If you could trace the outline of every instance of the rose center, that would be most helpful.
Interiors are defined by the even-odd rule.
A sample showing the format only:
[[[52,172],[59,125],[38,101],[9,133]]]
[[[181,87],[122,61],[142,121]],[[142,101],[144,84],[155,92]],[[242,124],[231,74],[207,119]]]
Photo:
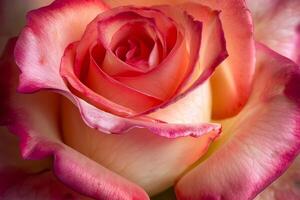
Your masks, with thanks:
[[[150,70],[156,66],[160,61],[162,55],[161,43],[159,40],[155,31],[150,25],[145,22],[136,22],[130,23],[125,25],[116,32],[112,38],[111,45],[112,50],[116,56],[124,62],[128,64],[141,70],[146,71]]]

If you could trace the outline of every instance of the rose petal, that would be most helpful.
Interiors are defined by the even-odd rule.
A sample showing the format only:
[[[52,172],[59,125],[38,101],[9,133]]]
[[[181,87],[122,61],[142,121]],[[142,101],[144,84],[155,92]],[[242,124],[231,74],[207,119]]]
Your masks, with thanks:
[[[253,92],[248,103],[244,108],[241,113],[231,120],[224,122],[224,137],[220,139],[212,154],[205,160],[180,179],[176,186],[176,192],[179,199],[219,199],[221,198],[225,200],[252,199],[269,184],[284,172],[300,150],[300,120],[299,116],[300,112],[300,96],[298,91],[300,83],[300,73],[299,68],[296,64],[285,58],[260,45],[257,46],[258,54],[257,71],[254,80],[255,80]]]
[[[239,112],[247,100],[251,89],[252,78],[254,71],[254,43],[253,39],[251,18],[244,1],[238,0],[221,1],[215,0],[199,0],[197,3],[208,6],[212,9],[221,11],[220,18],[225,36],[226,46],[229,56],[217,69],[212,78],[213,104],[213,118],[222,118],[231,116]],[[191,4],[187,7],[187,11],[197,19],[201,14],[199,14],[197,4]]]
[[[2,99],[1,110],[3,105],[7,106],[5,115],[8,119],[4,122],[11,132],[15,133],[19,137],[21,145],[21,152],[24,159],[40,159],[52,156],[54,160],[53,166],[55,175],[65,184],[75,190],[81,193],[96,199],[149,199],[146,193],[139,187],[127,180],[112,172],[98,164],[71,148],[62,143],[58,120],[58,105],[59,95],[51,92],[42,92],[28,95],[16,93],[16,79],[18,75],[17,66],[13,65],[12,54],[7,61],[2,62],[1,66],[1,76],[0,80],[6,80],[7,84],[0,86],[6,98]],[[10,87],[5,86],[10,85]]]
[[[157,111],[167,109],[174,104],[181,104],[180,101],[185,101],[184,99],[192,92],[205,83],[212,74],[217,66],[227,57],[227,53],[225,45],[224,35],[218,14],[219,13],[206,7],[198,5],[197,10],[202,13],[201,18],[198,18],[201,22],[194,20],[192,16],[182,14],[182,10],[178,11],[178,9],[185,9],[186,5],[179,5],[178,7],[172,8],[165,6],[157,6],[157,8],[162,10],[175,19],[179,24],[183,24],[186,35],[189,53],[189,61],[188,70],[180,86],[177,88],[176,95],[159,105],[143,113],[144,114],[151,114]],[[202,23],[204,23],[204,28],[202,28]]]
[[[186,5],[181,5],[174,7],[161,6],[157,6],[157,8],[163,10],[169,16],[176,20],[179,24],[183,24],[184,28],[186,31],[186,37],[189,54],[190,63],[189,68],[189,73],[186,78],[181,85],[182,88],[178,88],[178,93],[182,93],[191,87],[195,87],[195,82],[199,81],[200,78],[203,81],[208,78],[203,78],[204,75],[209,76],[213,72],[215,67],[227,56],[226,48],[222,26],[218,15],[219,11],[214,11],[204,6],[197,5],[197,12],[202,14],[197,16],[197,20],[193,16],[189,14],[184,13],[188,10],[189,10],[189,6],[194,8],[194,4],[188,4]],[[185,14],[183,15],[177,14],[181,12]],[[200,55],[199,52],[199,45],[200,47]]]
[[[207,122],[211,122],[211,111],[212,107],[211,96],[211,92],[209,82],[207,81],[200,86],[196,88],[183,98],[176,102],[164,108],[158,110],[149,114],[150,117],[164,121],[170,123],[180,123],[187,124],[192,123]]]
[[[292,200],[296,200],[300,199],[300,189],[299,185],[300,177],[300,159],[299,155],[294,162],[288,169],[284,174],[275,181],[261,193],[254,199],[257,200],[281,200],[285,199]]]
[[[82,121],[80,114],[74,105],[66,100],[63,103],[62,120],[64,136],[64,141],[70,146],[104,166],[143,187],[150,196],[154,195],[173,185],[178,176],[182,173],[205,152],[210,144],[219,134],[211,132],[198,138],[187,137],[183,137],[172,139],[161,137],[144,128],[132,128],[127,132],[120,135],[114,134],[105,134],[86,126]],[[191,115],[187,118],[182,120],[176,119],[178,123],[182,122],[189,123],[195,122],[199,123],[203,119],[193,119]],[[199,116],[201,111],[196,109],[192,113],[194,117]],[[153,128],[161,129],[159,123],[155,128],[155,122]],[[175,135],[177,130],[173,128]],[[176,113],[177,117],[180,113]],[[188,117],[188,110],[186,114]],[[174,117],[172,115],[169,119]]]
[[[41,161],[26,161],[22,159],[19,150],[19,143],[17,137],[11,134],[6,126],[9,125],[14,118],[18,113],[18,108],[15,113],[10,112],[10,104],[16,103],[11,95],[9,88],[15,87],[14,82],[17,82],[17,77],[12,77],[16,70],[9,67],[10,66],[15,66],[14,62],[11,56],[13,53],[15,44],[17,39],[13,38],[8,41],[3,54],[0,59],[0,63],[2,78],[0,78],[0,139],[0,169],[13,168],[19,169],[25,172],[32,173],[41,171],[49,168],[49,160],[45,159]]]
[[[8,170],[1,170],[0,174],[1,178],[0,183],[0,187],[1,189],[2,181],[8,182],[12,182],[3,190],[0,189],[0,197],[3,200],[10,200],[15,199],[19,200],[23,199],[40,200],[50,200],[54,199],[65,200],[69,199],[80,200],[86,200],[90,199],[79,194],[71,190],[64,185],[56,179],[54,175],[50,172],[44,172],[37,174],[27,174],[23,172],[18,171],[14,171],[12,169]]]
[[[29,12],[27,19],[27,26],[22,31],[17,42],[15,50],[16,61],[22,72],[20,82],[19,90],[25,92],[31,92],[46,88],[55,88],[63,90],[67,89],[59,73],[60,62],[65,49],[70,43],[78,40],[82,35],[87,24],[98,14],[106,9],[100,0],[89,0],[85,1],[79,0],[62,0],[60,1],[55,1],[49,6]],[[79,15],[77,14],[82,11],[82,7],[86,11]]]
[[[152,121],[146,117],[145,118],[124,118],[107,113],[98,109],[82,100],[78,99],[77,104],[83,118],[87,124],[91,127],[103,132],[108,133],[114,133],[118,134],[126,132],[134,128],[145,128],[154,134],[169,138],[174,138],[187,136],[198,137],[208,134],[218,135],[221,130],[221,125],[214,123],[208,123],[202,122],[194,124],[190,123],[191,124],[171,124],[155,120]]]
[[[246,0],[247,4],[252,14],[254,20],[255,30],[255,39],[267,45],[274,50],[296,62],[300,63],[300,52],[299,47],[300,29],[299,31],[300,23],[300,1],[294,0],[287,0],[283,1],[277,0],[255,0],[257,1]]]

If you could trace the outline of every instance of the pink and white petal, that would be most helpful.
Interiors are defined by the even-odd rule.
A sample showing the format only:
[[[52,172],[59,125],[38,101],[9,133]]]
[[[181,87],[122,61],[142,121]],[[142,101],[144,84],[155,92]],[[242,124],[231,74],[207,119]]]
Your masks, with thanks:
[[[5,187],[4,191],[0,189],[0,198],[3,200],[13,200],[11,199],[20,200],[50,200],[54,199],[59,200],[65,200],[69,199],[80,200],[86,200],[91,199],[75,192],[66,187],[65,185],[58,181],[56,177],[54,176],[52,172],[48,171],[43,172],[34,174],[27,174],[23,172],[19,171],[14,171],[12,169],[8,170],[1,170],[0,175],[1,177],[0,184],[5,181],[6,182],[11,182]]]
[[[149,195],[154,195],[173,185],[178,176],[202,155],[205,153],[209,145],[218,135],[217,133],[206,134],[198,138],[188,137],[183,137],[171,139],[152,134],[153,133],[145,128],[132,128],[127,132],[120,135],[114,134],[104,134],[85,125],[82,121],[80,114],[74,105],[67,101],[63,101],[63,105],[64,109],[62,113],[64,140],[67,144],[106,167],[136,183],[145,189]],[[160,129],[160,125],[158,125],[152,128]],[[110,123],[105,120],[101,123]],[[177,130],[173,128],[175,135]],[[101,121],[99,120],[96,117],[95,121]],[[90,111],[89,115],[94,115]]]
[[[248,103],[238,115],[224,124],[224,133],[219,142],[223,144],[216,144],[211,154],[196,167],[181,178],[176,185],[176,194],[179,199],[220,199],[229,200],[252,199],[267,186],[285,171],[299,152],[300,146],[300,97],[299,93],[300,79],[300,71],[298,66],[294,63],[286,58],[279,55],[267,48],[261,45],[257,45],[257,70],[254,79],[254,87]]]
[[[58,118],[59,114],[58,110],[60,97],[58,94],[51,92],[41,92],[33,94],[16,94],[18,71],[17,66],[13,64],[12,54],[10,57],[3,57],[7,60],[1,60],[1,80],[7,80],[5,85],[1,85],[1,94],[5,94],[1,102],[1,111],[5,105],[5,115],[8,119],[3,122],[8,127],[10,131],[14,133],[19,137],[20,141],[22,157],[26,159],[42,159],[51,156],[54,158],[53,165],[55,175],[65,184],[71,188],[83,194],[96,199],[148,199],[147,195],[141,188],[136,185],[112,172],[91,160],[73,149],[63,144],[61,138]]]
[[[254,199],[257,200],[281,200],[285,199],[292,200],[296,200],[300,199],[300,189],[299,185],[300,179],[300,157],[298,156],[294,162],[284,174],[275,181],[261,193]]]
[[[26,92],[32,92],[46,88],[66,90],[66,87],[59,73],[60,62],[66,47],[71,43],[80,39],[84,31],[87,24],[98,14],[104,11],[106,8],[100,0],[89,0],[85,1],[79,0],[57,0],[48,6],[29,12],[27,16],[27,24],[20,34],[15,50],[16,62],[22,73],[20,79],[19,91]],[[85,11],[82,12],[83,7]]]
[[[50,164],[50,160],[46,159],[39,161],[26,161],[22,159],[19,150],[19,142],[16,136],[11,134],[7,127],[4,126],[9,125],[14,118],[18,111],[15,113],[11,113],[9,107],[10,103],[17,103],[12,100],[10,92],[10,88],[14,87],[13,82],[17,82],[17,77],[13,75],[15,69],[9,67],[15,64],[11,56],[13,53],[14,47],[16,42],[16,38],[13,38],[8,41],[3,54],[0,59],[1,76],[0,81],[0,138],[1,136],[0,144],[0,169],[9,168],[16,168],[24,171],[29,173],[36,172],[49,168]]]
[[[213,118],[223,118],[232,116],[240,111],[243,106],[246,102],[250,93],[254,70],[254,53],[255,51],[251,18],[250,14],[246,6],[244,1],[240,0],[219,1],[217,0],[199,0],[197,3],[207,6],[214,10],[221,10],[220,17],[225,36],[226,46],[229,56],[217,69],[211,80],[213,95]],[[197,8],[195,3],[195,6],[188,11],[197,19]]]
[[[174,103],[171,104],[164,108],[155,111],[147,115],[153,118],[164,121],[168,123],[177,123],[186,124],[204,122],[211,122],[211,111],[212,107],[211,96],[211,92],[210,88],[209,81],[207,81],[201,85],[190,92],[183,98]]]
[[[257,1],[246,0],[247,4],[253,16],[254,23],[255,39],[263,43],[279,53],[287,57],[300,64],[300,54],[299,45],[300,29],[299,31],[300,23],[300,1],[296,0],[287,0],[283,1],[277,0],[255,0]]]
[[[209,123],[203,122],[183,124],[179,123],[168,123],[161,121],[149,118],[147,116],[143,116],[136,118],[123,118],[100,110],[84,101],[80,99],[76,99],[76,103],[79,108],[82,117],[88,126],[103,132],[108,133],[122,134],[134,128],[143,128],[147,129],[154,134],[164,137],[170,138],[185,137],[185,136],[200,137],[207,134],[219,135],[221,131],[221,125],[216,123]]]

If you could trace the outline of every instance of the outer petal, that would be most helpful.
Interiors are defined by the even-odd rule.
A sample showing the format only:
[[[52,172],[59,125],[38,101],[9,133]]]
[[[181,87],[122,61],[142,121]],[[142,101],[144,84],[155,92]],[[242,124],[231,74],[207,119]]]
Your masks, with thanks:
[[[89,0],[85,1],[81,0],[63,0],[61,1],[56,1],[49,6],[30,12],[27,17],[27,25],[20,34],[15,50],[16,61],[22,73],[21,76],[19,90],[25,92],[31,92],[46,88],[55,88],[63,90],[67,89],[59,73],[60,62],[66,47],[72,42],[79,40],[83,33],[87,24],[98,14],[105,9],[104,5],[98,0]],[[84,7],[85,12],[81,12]]]
[[[300,157],[298,156],[294,162],[285,173],[274,182],[255,198],[255,200],[285,200],[283,199],[292,200],[296,200],[300,199],[300,189],[299,185],[300,179]]]
[[[14,171],[11,169],[9,170],[2,170],[0,173],[1,179],[0,184],[2,184],[1,181],[10,182],[10,184],[4,190],[0,191],[0,196],[1,200],[54,200],[52,199],[61,200],[66,200],[70,199],[77,200],[86,200],[90,199],[79,194],[71,190],[64,185],[56,179],[51,172],[44,172],[37,174],[28,174],[18,171]]]
[[[197,3],[209,6],[213,9],[220,10],[220,17],[225,36],[227,50],[229,55],[228,59],[217,68],[216,72],[212,78],[213,104],[213,118],[219,118],[229,117],[239,112],[247,100],[250,93],[254,70],[254,44],[252,32],[252,26],[251,17],[245,4],[244,1],[238,0],[221,1],[215,0],[199,0]],[[192,15],[198,16],[197,14],[191,10]]]
[[[10,66],[14,63],[11,59],[7,59],[11,56],[16,40],[15,38],[10,40],[3,55],[0,57],[1,74],[4,74],[0,77],[0,139],[1,137],[0,144],[0,169],[11,168],[16,168],[28,173],[35,173],[49,168],[50,164],[50,160],[34,161],[24,161],[21,157],[19,150],[19,143],[17,137],[11,134],[5,125],[11,122],[11,118],[9,112],[9,104],[11,99],[7,97],[10,95],[8,88],[12,87],[12,83],[7,79],[2,77],[6,75],[11,77],[11,70],[6,66]],[[13,81],[16,81],[17,77],[14,77]],[[4,70],[2,66],[5,66]]]
[[[211,132],[198,138],[188,137],[182,137],[171,139],[152,134],[151,130],[156,129],[163,133],[163,127],[158,123],[154,123],[150,131],[145,128],[136,127],[131,129],[127,132],[120,135],[114,134],[104,134],[89,127],[84,124],[76,107],[66,100],[62,105],[64,109],[62,113],[64,139],[65,143],[101,164],[143,187],[151,196],[158,193],[174,184],[174,180],[190,166],[194,162],[205,153],[209,145],[218,135],[216,132]],[[187,123],[202,121],[195,119],[188,115],[188,111],[184,111],[174,108],[172,115],[167,118],[172,122]],[[195,113],[201,113],[200,107],[198,111],[194,106],[193,113],[195,117],[200,117]],[[172,120],[173,116],[181,115],[187,118],[181,119],[178,117]],[[174,134],[181,134],[177,128],[173,127]],[[99,118],[95,117],[95,122],[99,121]],[[110,123],[105,120],[101,123]],[[93,112],[87,113],[91,116]],[[194,97],[195,102],[198,99]]]
[[[6,80],[6,84],[1,86],[1,93],[5,98],[1,98],[1,109],[5,111],[4,114],[7,118],[3,123],[8,127],[10,131],[16,134],[21,139],[21,152],[24,159],[39,159],[51,156],[54,158],[53,165],[55,175],[64,183],[79,192],[95,199],[148,199],[147,194],[140,188],[134,184],[110,171],[62,143],[60,133],[58,121],[58,104],[59,97],[56,93],[42,92],[35,94],[27,95],[15,93],[16,88],[17,68],[13,63],[10,51],[10,57],[3,59],[1,65],[1,76],[0,80]]]
[[[296,0],[286,0],[282,1],[278,0],[248,0],[246,1],[253,16],[255,28],[255,39],[267,45],[274,50],[300,64],[300,52],[299,48],[300,42],[300,1]]]
[[[176,186],[176,192],[179,199],[220,199],[229,200],[252,199],[269,184],[284,172],[298,153],[300,148],[300,97],[299,93],[300,79],[300,71],[298,66],[289,60],[262,46],[258,45],[258,61],[253,93],[251,94],[249,102],[240,114],[225,124],[224,133],[224,138],[218,141],[223,144],[209,157],[180,179]]]

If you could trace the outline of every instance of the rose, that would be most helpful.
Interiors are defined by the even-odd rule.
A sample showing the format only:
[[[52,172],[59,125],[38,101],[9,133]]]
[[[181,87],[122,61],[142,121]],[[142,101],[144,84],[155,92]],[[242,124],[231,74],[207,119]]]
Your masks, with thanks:
[[[297,135],[297,122],[299,97],[296,92],[299,81],[299,73],[294,63],[277,55],[261,45],[258,46],[256,74],[254,80],[253,91],[247,104],[233,119],[221,122],[224,128],[223,135],[207,155],[211,156],[180,179],[176,186],[178,198],[206,198],[221,195],[226,199],[245,199],[252,197],[283,171],[296,154],[298,144]],[[19,90],[29,92],[43,88],[55,88],[79,105],[87,124],[105,130],[109,127],[118,133],[134,125],[144,126],[154,133],[169,137],[183,136],[191,133],[195,136],[202,134],[203,120],[208,120],[206,115],[196,109],[195,98],[206,99],[200,104],[209,114],[207,85],[203,84],[180,100],[153,115],[133,120],[130,112],[119,112],[96,101],[90,94],[74,83],[76,79],[65,67],[72,64],[74,49],[78,43],[66,40],[77,34],[76,30],[86,16],[78,15],[76,8],[89,10],[88,15],[92,14],[94,3],[89,1],[79,5],[77,1],[64,5],[58,2],[47,9],[32,12],[29,24],[20,35],[16,48],[16,60],[22,71]],[[148,191],[155,193],[167,186],[187,167],[202,155],[210,138],[216,137],[214,132],[208,133],[198,139],[186,138],[166,139],[135,129],[121,136],[105,135],[86,127],[68,100],[62,100],[62,129],[64,142],[112,170],[141,185]],[[60,180],[74,189],[89,196],[96,198],[120,199],[147,198],[145,194],[140,188],[97,164],[62,143],[56,134],[58,130],[56,112],[53,106],[59,98],[51,92],[27,95],[14,95],[14,87],[10,85],[9,91],[3,90],[5,98],[10,97],[10,102],[4,100],[2,108],[7,108],[4,116],[11,131],[16,133],[21,137],[23,157],[28,158],[40,158],[50,154],[55,155],[54,171]],[[214,100],[213,105],[214,116],[220,118],[236,113],[248,95],[253,59],[251,29],[243,2],[233,6],[219,4],[221,23],[218,23],[218,12],[208,10],[204,7],[195,4],[175,9],[183,9],[204,23],[201,41],[209,41],[200,53],[204,57],[200,64],[203,68],[209,60],[222,54],[222,30],[223,28],[229,56],[221,65],[211,81]],[[183,21],[190,18],[179,10],[174,14],[174,7],[159,7],[160,11],[173,19],[184,15],[179,24],[186,28],[180,30],[180,26],[176,26],[181,32],[188,31],[184,38],[188,41],[196,41],[191,39],[199,36],[193,27],[201,27],[197,20]],[[8,55],[3,60],[3,70],[5,78],[1,85],[12,84],[12,58]],[[230,85],[223,73],[228,71],[232,77],[233,87],[219,103],[220,85],[226,88]],[[26,184],[35,185],[40,181],[53,181],[49,172],[34,180],[26,178]],[[124,158],[131,166],[123,171],[117,168],[125,162],[109,157],[110,161],[102,161],[108,154],[118,158]],[[194,50],[199,43],[188,43],[189,55],[187,61],[192,63]],[[64,64],[60,72],[53,69],[56,53],[62,56],[57,56]],[[173,124],[185,121],[186,125],[176,125],[181,131],[160,121],[152,122],[153,117]],[[150,171],[156,158],[160,164],[164,158],[163,169],[156,165],[156,171]],[[82,136],[78,139],[80,130],[92,139],[86,142]],[[198,17],[199,10],[210,13],[207,18]],[[211,181],[210,177],[219,175],[224,174],[218,181]],[[184,60],[184,54],[176,54],[170,58],[180,57],[179,62]],[[101,150],[96,153],[91,152],[96,145],[101,145]],[[285,126],[274,129],[270,124],[274,126],[284,121]],[[170,170],[171,177],[156,174],[166,173],[164,169]],[[128,10],[138,12],[133,8],[120,8],[120,13]],[[254,170],[246,164],[251,161],[258,169]],[[208,130],[219,126],[205,123]],[[68,89],[57,88],[57,82],[63,86],[69,85]],[[141,154],[150,158],[133,160]],[[89,44],[85,41],[94,38],[83,36],[84,45]],[[96,19],[97,25],[103,25],[103,20]],[[92,23],[86,32],[95,30]],[[243,27],[239,30],[232,29],[233,25]],[[207,5],[216,10],[213,1]],[[248,66],[242,70],[236,63]],[[178,117],[177,110],[184,116],[183,120]],[[87,73],[88,81],[96,80]],[[114,151],[108,152],[109,145],[113,145]],[[67,82],[62,82],[57,74],[65,78]],[[38,165],[37,170],[44,169],[44,165]],[[87,81],[89,87],[98,86]],[[122,127],[111,126],[121,122]],[[110,13],[117,13],[115,9],[104,13]],[[52,23],[44,27],[48,19]],[[215,30],[211,34],[207,34],[207,30]],[[191,185],[193,177],[197,184]],[[188,153],[196,149],[195,155]],[[70,45],[67,49],[58,47]],[[155,186],[152,180],[159,180]],[[232,191],[239,186],[239,192]],[[161,15],[160,20],[168,20]],[[16,195],[12,191],[5,194]],[[107,40],[100,39],[104,45]],[[197,126],[189,124],[196,121]],[[291,112],[281,113],[284,109]],[[62,194],[68,189],[62,188]],[[108,95],[109,90],[101,95]],[[246,76],[241,80],[240,74]],[[142,182],[153,179],[146,184]],[[77,182],[85,184],[80,187]],[[49,103],[45,106],[45,98]],[[91,107],[91,103],[99,108]],[[61,16],[64,20],[58,22]],[[208,19],[214,19],[212,24]],[[169,85],[161,82],[162,86]],[[24,110],[28,117],[24,117]],[[136,23],[133,28],[139,27]],[[143,171],[136,167],[141,166]],[[147,11],[141,10],[139,14]],[[90,103],[85,103],[82,98]],[[95,13],[99,13],[95,7]],[[102,26],[101,30],[107,30]],[[218,144],[222,144],[219,150]],[[73,29],[69,30],[71,24]],[[143,178],[138,176],[149,176]]]

